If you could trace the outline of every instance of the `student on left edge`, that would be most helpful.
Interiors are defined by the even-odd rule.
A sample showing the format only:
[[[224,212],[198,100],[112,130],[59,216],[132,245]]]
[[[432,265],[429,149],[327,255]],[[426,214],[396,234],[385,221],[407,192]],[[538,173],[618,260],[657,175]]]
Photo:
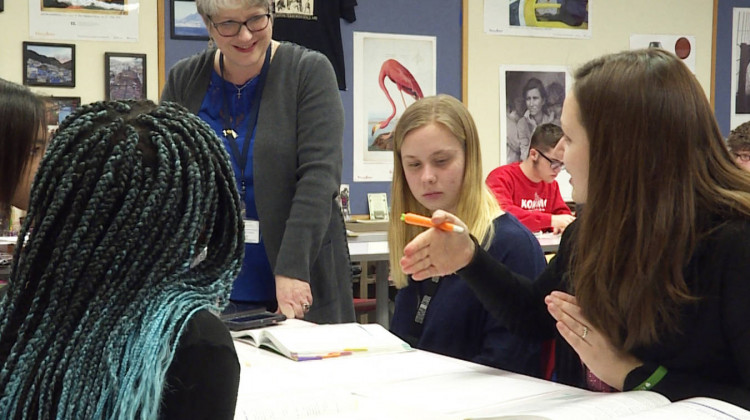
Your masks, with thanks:
[[[210,127],[178,105],[146,102],[100,102],[83,106],[61,124],[40,165],[32,187],[28,213],[19,236],[28,237],[23,247],[16,248],[8,290],[0,305],[0,419],[54,418],[59,419],[233,419],[239,381],[239,364],[229,332],[209,310],[218,310],[227,303],[231,284],[240,267],[243,250],[241,208],[227,154]]]
[[[25,87],[0,78],[0,151],[0,181],[0,214],[8,213],[11,205],[25,211],[28,205],[29,192],[34,175],[45,151],[47,142],[45,110],[45,105],[41,98]]]

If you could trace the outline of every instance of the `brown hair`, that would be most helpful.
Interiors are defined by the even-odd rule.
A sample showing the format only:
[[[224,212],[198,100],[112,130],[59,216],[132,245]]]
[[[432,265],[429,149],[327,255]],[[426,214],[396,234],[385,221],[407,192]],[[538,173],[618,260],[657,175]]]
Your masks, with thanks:
[[[0,151],[0,194],[0,214],[9,210],[10,203],[20,180],[27,168],[35,142],[39,135],[41,129],[45,128],[45,107],[44,102],[27,88],[5,80],[0,79]]]
[[[563,131],[558,125],[551,123],[546,123],[540,125],[535,129],[530,141],[530,148],[540,149],[544,152],[551,149],[555,148],[555,147],[563,135]]]
[[[464,147],[465,161],[462,186],[456,216],[464,221],[473,235],[488,246],[493,233],[492,222],[501,213],[496,200],[484,183],[482,172],[480,143],[476,126],[467,108],[459,100],[444,94],[420,99],[408,107],[399,119],[394,132],[394,161],[391,198],[391,213],[388,237],[391,267],[396,267],[391,274],[395,285],[399,288],[406,286],[406,276],[398,269],[405,245],[424,229],[408,225],[400,221],[400,214],[410,212],[431,216],[431,212],[419,203],[412,193],[406,181],[401,158],[401,148],[409,132],[432,123],[440,124],[449,130]]]
[[[636,346],[657,343],[661,335],[679,332],[678,318],[681,307],[695,300],[682,274],[699,240],[709,229],[708,217],[750,217],[750,178],[735,166],[726,148],[705,93],[689,69],[675,56],[660,49],[643,49],[607,55],[589,62],[576,72],[574,94],[579,105],[581,122],[589,139],[589,171],[585,213],[580,219],[577,242],[572,255],[572,286],[582,308],[592,324],[621,349],[628,351]]]
[[[741,124],[733,130],[731,131],[729,136],[727,140],[727,145],[730,151],[735,152],[746,151],[750,151],[750,122],[746,122]]]

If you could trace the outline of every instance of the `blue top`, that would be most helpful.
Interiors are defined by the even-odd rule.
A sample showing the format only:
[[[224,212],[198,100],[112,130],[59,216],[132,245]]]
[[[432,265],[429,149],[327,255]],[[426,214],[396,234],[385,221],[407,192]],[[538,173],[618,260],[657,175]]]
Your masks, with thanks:
[[[248,121],[247,116],[258,81],[256,77],[243,88],[239,97],[235,85],[222,79],[218,73],[213,71],[208,89],[201,105],[198,115],[212,127],[222,141],[230,156],[239,192],[242,196],[241,181],[240,156],[234,156],[229,140],[222,132],[228,122],[237,135],[237,149],[241,151],[248,136]],[[234,283],[230,299],[238,301],[259,302],[275,301],[275,280],[263,241],[262,231],[259,244],[245,244],[245,254],[241,271]],[[250,144],[244,173],[245,181],[245,193],[243,199],[247,219],[258,220],[253,174],[253,147],[255,139],[255,129],[249,138]],[[225,122],[222,109],[228,105],[230,115],[237,117]]]
[[[425,350],[506,370],[539,377],[541,373],[541,347],[539,341],[520,338],[501,326],[497,320],[484,308],[466,282],[456,274],[442,277],[436,292],[430,302],[424,318],[422,333],[415,347]],[[494,220],[494,237],[488,253],[516,272],[530,278],[535,278],[545,269],[546,261],[537,239],[511,213],[505,213]],[[391,324],[391,331],[404,339],[409,336],[425,284],[430,280],[415,282],[409,278],[409,284],[398,292],[395,301],[395,310]]]

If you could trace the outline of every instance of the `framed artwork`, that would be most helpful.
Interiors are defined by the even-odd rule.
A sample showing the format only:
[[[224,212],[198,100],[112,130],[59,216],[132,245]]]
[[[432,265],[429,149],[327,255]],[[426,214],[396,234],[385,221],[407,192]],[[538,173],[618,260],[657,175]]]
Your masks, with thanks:
[[[57,126],[69,115],[79,107],[81,106],[81,97],[59,97],[53,96],[44,98],[45,102],[47,105],[47,126]]]
[[[59,40],[84,41],[139,42],[139,21],[140,9],[139,0],[28,0],[28,38],[51,41]]]
[[[75,44],[44,43],[30,42],[24,41],[23,46],[23,84],[31,86],[62,87],[75,87]]]
[[[568,68],[564,66],[504,65],[499,67],[500,107],[500,161],[502,165],[525,160],[530,149],[530,137],[537,125],[545,123],[560,125],[560,115],[567,90],[572,86],[572,79]],[[557,180],[563,200],[572,201],[572,187],[570,186],[568,173],[563,169],[559,174]]]
[[[591,38],[591,31],[590,26],[591,18],[588,0],[484,0],[484,30],[487,35],[505,35],[539,37],[566,38]]]
[[[358,32],[354,32],[353,59],[353,105],[353,182],[370,182],[391,181],[393,168],[393,131],[398,120],[403,112],[409,105],[426,96],[434,95],[436,91],[436,36],[427,36]]]
[[[115,100],[132,99],[139,100],[146,99],[146,54],[114,53],[107,52],[105,55],[105,100]]]
[[[172,39],[176,39],[209,40],[209,35],[202,18],[197,11],[196,5],[194,0],[170,0],[170,34]]]
[[[731,86],[730,107],[730,129],[733,129],[745,122],[750,121],[750,81],[750,45],[749,38],[750,22],[747,21],[750,16],[750,8],[742,8],[736,7],[732,9],[732,37],[731,68]]]

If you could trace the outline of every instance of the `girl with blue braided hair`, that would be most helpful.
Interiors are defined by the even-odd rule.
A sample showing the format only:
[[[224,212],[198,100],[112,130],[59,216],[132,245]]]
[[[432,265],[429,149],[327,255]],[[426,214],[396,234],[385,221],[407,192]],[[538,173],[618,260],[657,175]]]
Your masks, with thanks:
[[[218,310],[226,304],[233,280],[239,271],[244,248],[240,204],[227,154],[210,127],[178,105],[132,102],[99,102],[82,107],[62,123],[42,161],[33,184],[27,216],[19,236],[28,236],[24,247],[16,250],[8,290],[0,305],[0,419],[56,418],[75,419],[233,418],[240,368],[228,330],[209,310]]]

